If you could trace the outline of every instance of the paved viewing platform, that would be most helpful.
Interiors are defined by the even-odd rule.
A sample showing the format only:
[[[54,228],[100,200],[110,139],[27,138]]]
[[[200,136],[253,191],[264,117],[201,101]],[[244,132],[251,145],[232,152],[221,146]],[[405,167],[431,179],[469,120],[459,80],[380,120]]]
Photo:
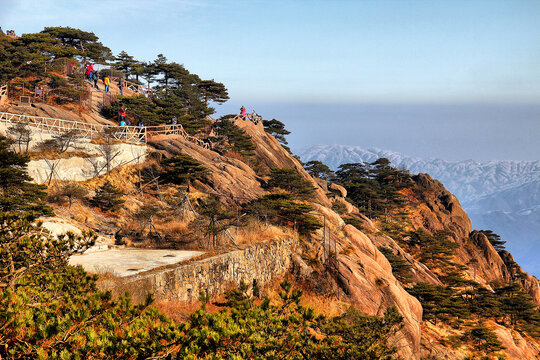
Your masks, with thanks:
[[[70,256],[69,265],[81,265],[87,272],[99,274],[110,273],[119,277],[123,277],[151,270],[160,267],[175,264],[190,259],[194,258],[205,253],[198,251],[172,250],[136,249],[114,249]]]

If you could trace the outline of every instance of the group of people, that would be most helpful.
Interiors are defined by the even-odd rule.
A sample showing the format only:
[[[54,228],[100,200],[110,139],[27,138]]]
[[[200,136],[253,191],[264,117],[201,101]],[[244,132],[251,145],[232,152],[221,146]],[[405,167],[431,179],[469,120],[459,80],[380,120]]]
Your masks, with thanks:
[[[100,74],[98,70],[94,69],[93,65],[95,64],[91,63],[86,67],[85,74],[85,76],[91,84],[93,83],[95,89],[99,90],[98,83],[99,77],[100,79]],[[111,83],[109,75],[105,75],[102,80],[105,87],[105,92],[109,92],[110,85]],[[120,88],[122,94],[122,87],[121,89]]]
[[[123,128],[122,131],[121,137],[124,137],[126,132],[131,131],[125,128],[125,127],[132,126],[132,124],[129,118],[127,118],[127,107],[123,106],[119,109],[118,113],[119,127]],[[142,119],[139,119],[138,123],[137,123],[139,138],[142,140],[144,136],[145,130],[145,125]]]
[[[14,30],[7,30],[6,33],[6,35],[14,37],[16,37],[16,34]]]

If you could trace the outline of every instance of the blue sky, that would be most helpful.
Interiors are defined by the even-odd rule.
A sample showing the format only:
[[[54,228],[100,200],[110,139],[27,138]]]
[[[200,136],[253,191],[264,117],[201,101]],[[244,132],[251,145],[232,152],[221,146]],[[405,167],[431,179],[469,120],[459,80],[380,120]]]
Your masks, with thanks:
[[[17,33],[38,32],[45,26],[71,26],[94,32],[116,53],[123,50],[142,60],[153,60],[159,52],[172,61],[183,63],[193,73],[225,83],[231,95],[231,103],[218,108],[220,113],[233,111],[243,103],[248,109],[255,108],[267,118],[277,117],[297,132],[290,137],[294,147],[313,143],[341,143],[379,147],[421,156],[425,154],[450,159],[466,158],[489,159],[531,159],[540,155],[540,147],[530,136],[540,133],[540,82],[540,1],[455,0],[443,1],[381,0],[375,1],[261,0],[124,0],[94,1],[0,0],[0,24],[4,30],[14,28]],[[483,137],[486,133],[501,140],[496,146]],[[376,116],[364,110],[375,105],[382,106]],[[515,111],[497,111],[508,104],[517,107]],[[405,135],[408,128],[411,132],[411,142]],[[474,146],[468,144],[472,138],[478,141]],[[453,138],[446,144],[440,137]],[[479,110],[476,103],[491,110]],[[341,127],[329,126],[330,122]]]

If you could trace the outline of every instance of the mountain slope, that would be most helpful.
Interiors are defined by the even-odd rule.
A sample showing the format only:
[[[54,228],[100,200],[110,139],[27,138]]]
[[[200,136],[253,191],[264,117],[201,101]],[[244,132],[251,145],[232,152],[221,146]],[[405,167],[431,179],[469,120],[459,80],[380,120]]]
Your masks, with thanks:
[[[471,160],[459,161],[447,161],[439,159],[423,159],[381,149],[364,149],[357,146],[335,145],[316,145],[294,150],[304,161],[320,160],[335,170],[341,163],[371,162],[381,157],[387,157],[396,167],[409,169],[411,173],[427,173],[444,184],[454,194],[459,198],[463,207],[471,218],[474,229],[491,229],[502,235],[512,253],[525,268],[536,275],[540,274],[540,265],[535,259],[540,254],[537,245],[540,241],[540,161],[512,161],[508,160],[479,162]]]

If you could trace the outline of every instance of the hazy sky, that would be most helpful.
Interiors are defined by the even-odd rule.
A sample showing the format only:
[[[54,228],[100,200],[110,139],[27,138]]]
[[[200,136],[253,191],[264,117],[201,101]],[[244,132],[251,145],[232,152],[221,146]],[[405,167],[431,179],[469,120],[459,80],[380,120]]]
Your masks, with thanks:
[[[267,118],[278,118],[296,133],[290,137],[293,147],[314,143],[343,143],[364,146],[372,146],[419,155],[428,152],[447,159],[475,158],[479,160],[505,158],[539,159],[540,147],[535,140],[540,133],[540,97],[540,0],[462,0],[435,1],[281,0],[264,1],[250,0],[115,0],[101,1],[59,0],[0,0],[0,24],[4,30],[13,28],[18,33],[38,32],[46,26],[71,26],[94,32],[114,53],[124,50],[142,60],[152,60],[161,52],[170,60],[182,63],[193,73],[225,83],[231,95],[231,103],[218,108],[220,113],[234,111],[242,103],[250,110],[254,108]]]

